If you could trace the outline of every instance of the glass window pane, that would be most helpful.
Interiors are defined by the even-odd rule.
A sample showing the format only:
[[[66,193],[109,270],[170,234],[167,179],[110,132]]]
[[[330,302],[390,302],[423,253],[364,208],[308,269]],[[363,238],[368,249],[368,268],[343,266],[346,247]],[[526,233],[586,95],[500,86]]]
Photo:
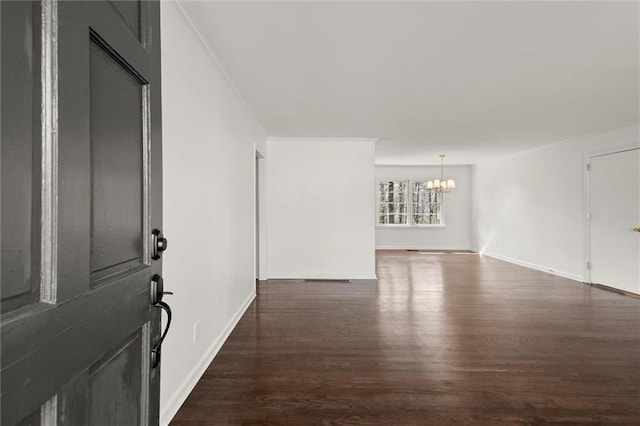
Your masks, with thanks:
[[[414,181],[402,180],[383,180],[378,182],[378,224],[403,225],[411,224],[420,225],[442,225],[442,194],[432,189],[428,189],[427,180],[418,180]]]
[[[409,181],[405,180],[385,180],[378,182],[378,224],[407,224],[408,217],[407,216],[408,211],[407,200]]]
[[[412,224],[421,225],[437,225],[442,224],[442,194],[428,188],[427,180],[412,181],[412,212],[411,216],[412,220]]]

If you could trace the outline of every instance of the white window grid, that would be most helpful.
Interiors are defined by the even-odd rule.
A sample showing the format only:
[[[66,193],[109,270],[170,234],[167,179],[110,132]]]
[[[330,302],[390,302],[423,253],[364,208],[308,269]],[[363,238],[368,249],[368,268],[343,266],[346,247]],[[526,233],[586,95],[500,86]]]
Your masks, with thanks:
[[[427,187],[427,179],[407,179],[388,178],[384,179],[378,179],[376,187],[376,220],[377,226],[384,227],[445,227],[443,215],[444,205],[443,194]]]

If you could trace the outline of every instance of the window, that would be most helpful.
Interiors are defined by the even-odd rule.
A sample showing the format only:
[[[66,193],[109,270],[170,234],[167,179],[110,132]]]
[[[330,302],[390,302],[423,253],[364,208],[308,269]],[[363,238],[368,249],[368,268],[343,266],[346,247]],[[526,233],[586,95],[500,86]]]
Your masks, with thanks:
[[[407,209],[409,182],[406,180],[390,180],[388,181],[380,181],[378,186],[379,190],[378,216],[378,224],[383,224],[406,225],[408,222],[408,207]]]
[[[436,191],[427,187],[427,180],[412,181],[412,224],[419,225],[442,225],[442,193]]]
[[[427,186],[427,179],[410,181],[404,180],[385,179],[378,182],[378,225],[387,225],[444,226],[442,211],[442,194]]]

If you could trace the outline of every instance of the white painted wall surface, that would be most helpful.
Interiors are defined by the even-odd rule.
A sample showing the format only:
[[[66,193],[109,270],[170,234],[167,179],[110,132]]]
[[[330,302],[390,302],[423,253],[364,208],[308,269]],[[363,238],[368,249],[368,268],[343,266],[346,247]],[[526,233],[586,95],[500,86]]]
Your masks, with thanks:
[[[585,260],[584,159],[585,154],[605,149],[639,143],[639,126],[631,126],[596,135],[587,136],[525,152],[482,162],[472,168],[472,247],[476,250],[495,257],[543,270],[547,270],[580,281],[585,281]]]
[[[268,224],[267,220],[268,214],[267,205],[268,201],[267,190],[267,172],[268,162],[266,157],[258,159],[258,205],[258,233],[257,237],[258,243],[257,279],[262,280],[267,280],[267,260],[268,256],[267,245],[267,230]],[[266,155],[266,145],[264,151]]]
[[[257,226],[258,227],[256,236],[258,244],[257,250],[256,273],[257,279],[262,280],[267,280],[267,260],[268,255],[267,250],[267,187],[266,182],[267,176],[266,172],[267,166],[266,155],[267,157],[267,139],[256,141],[256,155],[258,158],[258,164],[257,189],[258,193]]]
[[[444,195],[444,201],[443,210],[445,227],[411,227],[395,228],[391,226],[377,226],[376,231],[376,249],[437,249],[470,250],[470,196],[471,192],[470,171],[470,166],[445,166],[445,178],[456,180],[456,189],[452,192]],[[376,170],[376,180],[391,178],[417,180],[440,178],[440,166],[393,166],[377,165]]]
[[[162,41],[164,209],[164,231],[170,245],[163,258],[163,272],[166,290],[174,291],[175,295],[166,298],[173,311],[173,323],[162,349],[161,424],[167,425],[255,295],[254,264],[254,184],[255,148],[257,141],[267,139],[258,123],[245,108],[211,56],[184,16],[180,5],[164,1],[161,6]],[[194,325],[200,323],[200,339],[194,343]]]
[[[268,268],[268,278],[299,278],[370,279],[375,277],[375,238],[374,209],[375,200],[374,185],[375,173],[374,166],[375,144],[374,140],[269,139],[267,152]]]

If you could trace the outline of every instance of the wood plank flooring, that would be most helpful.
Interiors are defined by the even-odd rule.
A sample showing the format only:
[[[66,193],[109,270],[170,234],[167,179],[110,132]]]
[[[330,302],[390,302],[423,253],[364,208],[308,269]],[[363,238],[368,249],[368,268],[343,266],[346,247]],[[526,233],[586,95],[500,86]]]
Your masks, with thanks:
[[[216,425],[259,424],[288,425],[423,425],[585,423],[640,425],[640,300],[475,254],[381,251],[377,253],[378,281],[345,283],[288,281],[260,283],[257,297],[173,421],[172,425]]]

